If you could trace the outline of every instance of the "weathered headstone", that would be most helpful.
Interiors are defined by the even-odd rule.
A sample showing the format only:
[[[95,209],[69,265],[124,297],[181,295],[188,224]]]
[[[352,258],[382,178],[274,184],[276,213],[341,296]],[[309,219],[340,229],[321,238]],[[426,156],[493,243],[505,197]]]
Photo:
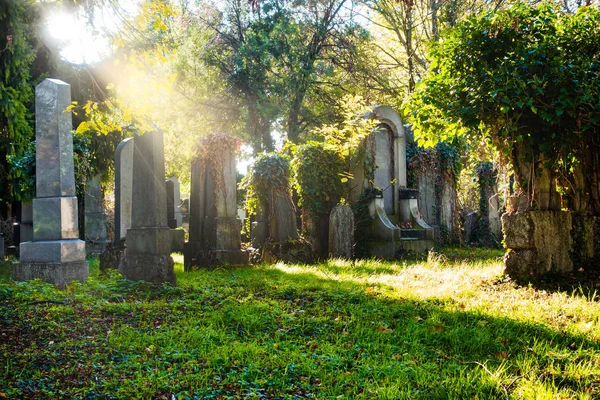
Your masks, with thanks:
[[[199,156],[192,164],[192,172],[190,206],[189,241],[186,245],[185,252],[185,264],[187,269],[193,265],[205,265],[218,260],[233,265],[243,265],[248,264],[248,253],[241,250],[241,225],[237,217],[236,186],[236,165],[233,151],[219,155],[222,159],[222,170],[213,172],[213,165]]]
[[[166,283],[176,284],[176,279],[173,267],[174,263],[170,255],[170,230],[167,225],[166,206],[166,197],[163,137],[162,131],[156,131],[134,136],[133,178],[131,226],[127,231],[126,248],[118,269],[126,279],[137,281],[143,280],[157,284]]]
[[[174,217],[176,221],[176,227],[181,227],[182,225],[183,214],[180,208],[181,204],[181,190],[179,181],[177,177],[172,177],[167,180],[173,182],[173,199]]]
[[[22,203],[21,208],[20,236],[20,242],[27,242],[33,240],[33,207],[32,203]]]
[[[166,201],[167,223],[169,228],[173,229],[177,228],[177,221],[175,218],[175,200],[174,202],[175,195],[175,191],[174,182],[170,180],[165,180],[166,190]]]
[[[329,252],[332,257],[339,257],[349,259],[353,257],[354,235],[354,216],[351,207],[346,205],[338,205],[333,208],[330,214],[329,229]]]
[[[45,79],[36,89],[36,197],[33,201],[33,241],[20,243],[20,262],[13,265],[13,279],[21,281],[38,278],[63,289],[72,280],[84,281],[88,278],[89,272],[88,264],[85,260],[85,241],[79,240],[77,202],[75,185],[71,112],[64,112],[71,103],[70,85],[59,80]]]
[[[127,233],[127,229],[131,227],[132,197],[133,173],[133,159],[134,143],[133,138],[127,138],[118,145],[115,154],[115,243],[119,243],[121,239],[125,238]]]
[[[85,208],[85,229],[86,253],[90,256],[98,256],[105,250],[109,242],[107,236],[106,216],[104,211],[101,186],[100,185],[100,177],[98,175],[89,180],[85,192],[84,202]]]

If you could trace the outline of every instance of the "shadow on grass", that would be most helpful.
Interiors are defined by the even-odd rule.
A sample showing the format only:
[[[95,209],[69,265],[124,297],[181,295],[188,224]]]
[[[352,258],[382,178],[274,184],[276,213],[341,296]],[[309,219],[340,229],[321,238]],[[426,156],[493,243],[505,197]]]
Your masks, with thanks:
[[[599,365],[595,364],[600,352],[600,344],[583,336],[555,331],[544,326],[462,310],[463,305],[451,300],[390,299],[375,288],[350,280],[325,279],[308,272],[293,273],[268,267],[178,273],[180,288],[158,288],[142,283],[131,284],[115,275],[97,276],[73,292],[52,292],[42,284],[44,295],[61,294],[72,307],[35,308],[24,305],[15,288],[0,293],[5,318],[0,319],[0,332],[10,339],[0,345],[0,358],[10,355],[13,360],[0,376],[0,392],[18,394],[28,398],[46,398],[50,395],[115,398],[179,396],[191,398],[371,398],[502,398],[516,390],[598,394]],[[81,290],[93,297],[80,305]],[[40,294],[33,288],[31,300]]]

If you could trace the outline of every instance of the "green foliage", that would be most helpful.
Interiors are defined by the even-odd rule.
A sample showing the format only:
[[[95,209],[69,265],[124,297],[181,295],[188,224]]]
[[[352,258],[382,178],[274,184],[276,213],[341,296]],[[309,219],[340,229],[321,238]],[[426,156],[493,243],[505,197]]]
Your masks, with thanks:
[[[441,254],[431,254],[426,261],[402,263],[334,260],[316,265],[261,265],[251,268],[205,270],[183,273],[181,263],[176,263],[178,288],[124,280],[115,270],[100,275],[97,261],[92,261],[90,279],[60,291],[41,281],[15,282],[10,279],[10,263],[0,265],[0,398],[77,398],[128,399],[132,398],[221,399],[249,398],[292,399],[306,398],[325,399],[455,399],[544,398],[597,399],[600,350],[597,295],[535,290],[498,279],[503,268],[498,251],[452,249]]]
[[[246,190],[246,209],[249,217],[256,214],[262,203],[268,207],[274,204],[275,196],[279,195],[285,198],[291,198],[290,193],[290,183],[289,162],[286,157],[278,153],[268,153],[259,155],[247,174],[244,178],[241,183],[242,188]],[[251,218],[247,218],[248,224]]]
[[[21,183],[17,182],[13,187],[12,179],[30,179],[26,176],[20,175],[21,170],[7,170],[6,157],[19,156],[28,150],[28,143],[33,135],[33,117],[31,111],[33,99],[33,79],[30,71],[35,55],[32,45],[32,38],[31,25],[35,21],[34,4],[32,0],[7,0],[0,3],[0,199],[6,201],[18,199],[21,192]]]
[[[580,8],[575,14],[563,13],[550,2],[535,6],[525,2],[516,4],[507,9],[468,18],[443,34],[443,39],[432,48],[430,74],[419,83],[405,110],[411,116],[419,142],[429,145],[463,135],[472,141],[489,140],[509,156],[517,143],[524,149],[523,159],[544,153],[550,161],[560,159],[571,165],[573,154],[583,141],[589,141],[596,135],[600,126],[600,10],[596,6]]]
[[[302,145],[297,146],[294,151],[294,157],[291,163],[293,178],[293,185],[299,195],[299,205],[303,207],[314,220],[318,220],[319,216],[328,213],[339,201],[344,193],[344,187],[341,179],[346,166],[344,160],[335,149],[322,143],[314,141],[310,141]]]

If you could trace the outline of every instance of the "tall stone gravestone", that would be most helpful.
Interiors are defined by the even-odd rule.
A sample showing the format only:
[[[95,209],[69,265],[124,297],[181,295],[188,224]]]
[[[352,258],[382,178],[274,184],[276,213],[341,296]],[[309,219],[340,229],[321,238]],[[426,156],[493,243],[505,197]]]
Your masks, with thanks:
[[[170,229],[167,224],[166,205],[166,196],[163,137],[162,131],[156,131],[134,136],[133,174],[131,228],[127,229],[126,249],[119,266],[120,271],[126,279],[137,281],[143,280],[157,284],[166,283],[176,284],[176,279],[173,267],[174,263],[170,255]]]
[[[59,80],[45,79],[36,89],[36,197],[33,201],[33,241],[20,243],[20,262],[13,265],[13,279],[20,281],[38,278],[63,289],[72,280],[84,281],[88,278],[89,270],[85,257],[85,241],[79,240],[77,202],[75,186],[71,113],[65,111],[71,103],[70,85]]]
[[[100,177],[98,175],[89,180],[85,192],[84,202],[85,208],[85,227],[86,253],[90,256],[98,256],[105,250],[109,242],[107,238],[107,233],[106,216],[104,212],[102,193],[100,182]]]
[[[222,171],[213,171],[211,163],[199,157],[192,165],[192,182],[190,202],[190,241],[186,244],[185,255],[184,253],[186,269],[193,265],[206,265],[217,260],[234,265],[246,265],[249,261],[248,253],[241,250],[241,225],[237,217],[236,186],[236,166],[234,154],[231,152],[223,155]]]
[[[117,147],[115,154],[115,243],[118,244],[120,240],[125,238],[127,233],[127,229],[131,227],[132,199],[133,171],[134,138],[126,138]]]

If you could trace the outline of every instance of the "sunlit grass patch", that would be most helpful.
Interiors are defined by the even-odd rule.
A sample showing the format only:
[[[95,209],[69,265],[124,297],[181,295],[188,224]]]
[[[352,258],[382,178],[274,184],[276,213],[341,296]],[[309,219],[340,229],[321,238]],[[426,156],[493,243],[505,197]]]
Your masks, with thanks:
[[[569,292],[553,292],[518,286],[503,277],[498,251],[472,255],[454,250],[430,254],[428,259],[396,262],[331,260],[315,266],[280,264],[183,272],[181,257],[175,257],[178,287],[160,287],[124,281],[116,271],[101,275],[95,262],[91,263],[91,279],[83,284],[72,284],[63,292],[41,282],[14,283],[4,274],[0,281],[0,375],[0,393],[9,398],[99,397],[104,398],[371,398],[393,399],[404,398],[593,398],[600,395],[600,317],[597,298]]]

